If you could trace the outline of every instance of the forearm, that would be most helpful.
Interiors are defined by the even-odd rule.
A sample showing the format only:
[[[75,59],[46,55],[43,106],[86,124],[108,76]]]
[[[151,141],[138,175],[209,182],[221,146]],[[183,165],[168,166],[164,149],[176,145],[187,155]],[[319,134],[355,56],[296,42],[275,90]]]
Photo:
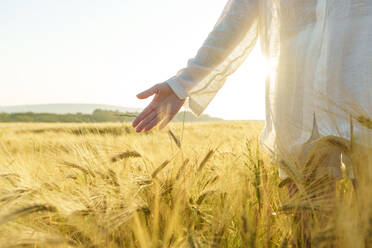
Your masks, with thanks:
[[[183,99],[187,97],[195,86],[208,75],[230,55],[232,51],[244,38],[257,16],[258,0],[233,0],[229,1],[214,28],[198,51],[195,57],[189,60],[186,68],[179,71],[176,76],[170,78],[167,82],[179,98]]]

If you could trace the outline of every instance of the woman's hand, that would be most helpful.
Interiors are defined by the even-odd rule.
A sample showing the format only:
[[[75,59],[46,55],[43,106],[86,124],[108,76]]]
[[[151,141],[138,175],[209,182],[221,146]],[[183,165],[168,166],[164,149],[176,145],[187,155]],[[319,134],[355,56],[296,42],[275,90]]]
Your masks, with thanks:
[[[155,95],[151,103],[144,109],[142,113],[138,115],[136,119],[132,123],[133,127],[137,127],[136,132],[140,132],[144,130],[148,131],[161,122],[160,129],[164,128],[173,118],[178,112],[186,100],[177,98],[177,96],[166,82],[163,83],[157,84],[151,88],[137,95],[138,99],[144,99],[149,97]]]

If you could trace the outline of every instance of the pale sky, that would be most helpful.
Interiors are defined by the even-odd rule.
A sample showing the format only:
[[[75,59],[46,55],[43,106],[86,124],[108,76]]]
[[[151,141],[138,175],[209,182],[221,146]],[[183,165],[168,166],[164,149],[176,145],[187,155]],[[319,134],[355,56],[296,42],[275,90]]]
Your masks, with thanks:
[[[150,100],[138,100],[135,95],[156,83],[165,81],[186,65],[188,59],[193,57],[215,24],[227,0],[86,0],[0,0],[0,105],[13,105],[55,103],[93,103],[118,105],[126,107],[145,107]],[[244,63],[229,79],[208,107],[205,113],[227,119],[264,119],[264,82],[266,66],[258,46]]]

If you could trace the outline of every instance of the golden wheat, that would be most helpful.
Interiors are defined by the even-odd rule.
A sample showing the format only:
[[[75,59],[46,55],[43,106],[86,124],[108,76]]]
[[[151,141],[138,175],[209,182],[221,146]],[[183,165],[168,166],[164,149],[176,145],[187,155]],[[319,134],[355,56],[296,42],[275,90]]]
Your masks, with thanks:
[[[292,178],[280,180],[276,167],[266,153],[262,153],[258,143],[258,136],[263,127],[262,122],[226,122],[220,123],[171,124],[169,132],[156,130],[149,133],[136,134],[128,124],[0,124],[0,247],[224,247],[310,247],[367,247],[371,245],[372,222],[371,163],[370,152],[366,149],[358,153],[359,145],[353,145],[346,140],[331,136],[320,138],[307,155],[303,165],[289,166]],[[352,182],[345,177],[336,183],[325,176],[319,176],[316,172],[325,162],[330,151],[346,152],[356,165],[355,177],[359,180],[355,194]],[[287,189],[291,185],[296,185],[298,189],[290,199]]]

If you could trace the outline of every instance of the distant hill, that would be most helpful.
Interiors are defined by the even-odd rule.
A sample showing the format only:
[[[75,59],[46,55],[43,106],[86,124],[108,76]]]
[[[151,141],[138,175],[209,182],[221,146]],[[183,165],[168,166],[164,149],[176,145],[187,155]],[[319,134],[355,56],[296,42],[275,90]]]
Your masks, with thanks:
[[[66,114],[73,113],[92,114],[94,110],[99,109],[104,110],[117,111],[125,113],[126,112],[139,112],[142,110],[139,108],[129,108],[118,106],[113,105],[95,104],[41,104],[37,105],[28,105],[6,106],[0,106],[0,113],[23,113],[27,112],[40,113]]]

